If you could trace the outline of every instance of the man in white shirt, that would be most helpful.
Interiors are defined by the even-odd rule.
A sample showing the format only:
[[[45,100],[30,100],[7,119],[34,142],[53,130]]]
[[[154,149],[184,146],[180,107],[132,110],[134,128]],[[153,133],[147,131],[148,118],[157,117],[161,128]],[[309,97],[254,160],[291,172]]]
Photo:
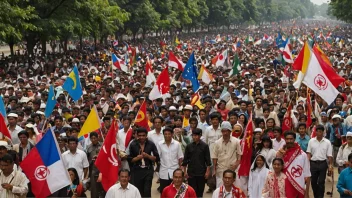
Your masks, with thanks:
[[[8,121],[8,129],[11,134],[12,144],[19,144],[20,142],[19,138],[18,137],[18,133],[23,130],[20,126],[17,125],[17,123],[18,115],[15,113],[9,113],[7,117]]]
[[[116,141],[118,145],[119,153],[120,153],[122,169],[128,169],[129,171],[129,167],[127,159],[127,154],[125,155],[127,147],[132,138],[133,132],[131,127],[130,126],[131,122],[131,118],[127,117],[124,117],[122,122],[123,126],[123,128],[119,130],[116,136]],[[131,136],[127,139],[126,138],[127,136]],[[130,133],[132,134],[127,134]],[[125,156],[122,156],[123,155]]]
[[[0,190],[0,197],[3,198],[12,198],[25,196],[28,191],[28,180],[24,174],[20,171],[16,170],[12,156],[8,154],[5,154],[0,160],[0,165],[1,169],[0,174],[0,179],[1,183]]]
[[[171,184],[172,181],[173,171],[180,167],[181,167],[182,160],[184,156],[179,142],[173,139],[173,131],[172,129],[167,127],[163,130],[164,140],[160,141],[157,145],[158,153],[159,151],[160,163],[160,169],[159,173],[160,181],[160,192],[163,192],[163,189]]]
[[[78,139],[71,136],[68,140],[68,144],[69,150],[63,153],[62,155],[63,161],[65,165],[66,168],[75,168],[79,176],[80,180],[84,179],[84,180],[88,178],[88,170],[89,164],[86,153],[83,151],[77,148],[78,143]]]
[[[204,133],[204,139],[206,144],[208,144],[210,152],[210,155],[213,160],[214,156],[212,156],[212,149],[213,151],[215,141],[216,141],[222,137],[222,135],[220,125],[221,115],[217,112],[215,112],[210,114],[211,126],[207,127]],[[208,192],[211,192],[216,189],[216,185],[215,176],[210,176],[207,181],[207,186],[208,184],[209,188]],[[213,175],[213,173],[210,174]]]
[[[337,165],[338,163],[339,168],[339,172],[345,168],[348,167],[348,155],[352,153],[352,132],[347,132],[346,137],[346,143],[340,146],[337,156],[336,161]]]
[[[152,141],[156,146],[160,141],[162,141],[164,138],[162,132],[163,128],[162,125],[164,121],[164,119],[160,116],[156,116],[153,120],[153,122],[154,130],[149,131],[148,134],[148,140]]]
[[[273,144],[273,148],[276,152],[277,151],[283,147],[286,143],[284,139],[282,137],[282,131],[281,127],[279,127],[275,126],[273,130],[275,138],[273,139],[272,140]]]
[[[318,125],[316,128],[316,137],[311,139],[308,144],[307,153],[308,157],[310,161],[311,177],[311,183],[313,191],[314,197],[323,198],[325,191],[325,183],[326,173],[328,169],[330,173],[333,171],[333,162],[332,147],[331,142],[327,139],[323,137],[324,132],[325,128],[323,125]],[[330,162],[328,167],[327,159]]]
[[[119,178],[119,183],[115,184],[111,187],[109,189],[106,194],[105,198],[141,198],[141,196],[139,190],[133,185],[129,183],[130,177],[130,173],[129,171],[125,169],[121,169],[118,174]]]

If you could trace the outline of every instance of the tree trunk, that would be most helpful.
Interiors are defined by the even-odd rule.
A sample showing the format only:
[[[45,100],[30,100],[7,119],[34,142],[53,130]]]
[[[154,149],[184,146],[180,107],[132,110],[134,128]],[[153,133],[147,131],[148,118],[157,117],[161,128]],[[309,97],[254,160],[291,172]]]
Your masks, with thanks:
[[[11,58],[14,59],[14,43],[15,42],[11,41],[8,43],[10,50],[11,54]]]
[[[64,43],[64,52],[68,51],[67,50],[68,44],[68,38],[65,38]]]
[[[27,45],[27,51],[28,55],[29,55],[33,56],[34,54],[34,47],[37,41],[34,35],[32,34],[30,34],[30,35],[26,37]]]
[[[80,33],[79,37],[80,45],[80,50],[84,49],[83,48],[83,37]]]
[[[45,37],[41,37],[41,41],[42,51],[42,56],[45,56],[46,52],[46,38]]]

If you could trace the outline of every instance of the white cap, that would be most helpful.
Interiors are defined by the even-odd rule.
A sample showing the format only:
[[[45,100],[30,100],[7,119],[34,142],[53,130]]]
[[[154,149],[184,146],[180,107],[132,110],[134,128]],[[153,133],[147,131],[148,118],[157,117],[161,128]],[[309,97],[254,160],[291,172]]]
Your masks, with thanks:
[[[36,110],[36,113],[41,115],[45,115],[44,112],[38,110],[37,112]]]
[[[46,104],[45,103],[41,103],[40,108],[41,109],[45,109],[46,108]]]
[[[341,116],[337,114],[336,114],[331,118],[333,119],[337,118],[341,119]]]
[[[247,92],[249,91],[245,88],[242,88],[241,91],[245,91]]]
[[[260,128],[255,128],[254,132],[262,132],[262,129]]]
[[[20,101],[20,103],[26,103],[31,100],[29,99],[31,98],[26,97],[22,97]]]
[[[185,110],[191,110],[192,112],[193,108],[191,105],[184,105],[186,106],[182,109]]]
[[[346,137],[352,137],[352,132],[347,132],[346,135]]]
[[[18,115],[15,113],[10,113],[10,115],[9,113],[7,117],[13,117],[18,118]]]
[[[169,111],[177,111],[176,107],[172,106],[170,106],[169,109]]]
[[[72,121],[72,123],[79,123],[80,122],[78,118],[73,118]]]
[[[226,129],[230,131],[232,131],[232,127],[230,123],[231,122],[225,121],[224,120],[221,124],[221,130]]]
[[[27,128],[33,128],[35,126],[33,124],[29,123],[25,125]]]

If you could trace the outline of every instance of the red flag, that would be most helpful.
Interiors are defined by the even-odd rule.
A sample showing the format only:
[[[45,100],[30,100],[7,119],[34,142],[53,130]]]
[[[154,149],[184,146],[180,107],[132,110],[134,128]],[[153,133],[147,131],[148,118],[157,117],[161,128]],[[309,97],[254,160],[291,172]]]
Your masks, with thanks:
[[[170,80],[168,72],[168,67],[166,67],[160,74],[157,79],[155,84],[154,85],[153,89],[151,90],[149,94],[149,98],[150,100],[154,100],[158,98],[160,98],[165,94],[169,92],[170,86]]]
[[[133,133],[133,129],[131,127],[127,132],[125,139],[125,148],[127,148],[132,138]]]
[[[306,110],[307,120],[306,125],[308,129],[311,126],[312,122],[312,117],[311,119],[312,112],[311,101],[310,97],[310,93],[308,93],[307,96],[306,103],[307,107]]]
[[[311,138],[317,137],[316,136],[316,126],[314,126],[311,133]]]
[[[173,53],[172,51],[169,51],[169,57],[168,55],[169,60],[168,62],[168,66],[176,68],[181,71],[183,71],[184,70],[184,66],[181,61],[177,59],[177,58]]]
[[[102,147],[99,153],[95,163],[96,166],[101,173],[102,175],[102,185],[105,191],[109,191],[107,190],[116,183],[118,179],[118,174],[119,164],[116,147],[116,132],[118,128],[117,127],[115,119],[114,119],[111,125]]]
[[[5,120],[2,114],[0,112],[0,131],[3,135],[7,137],[11,140],[11,135],[6,125]]]
[[[251,165],[251,159],[253,150],[252,145],[253,147],[253,128],[252,115],[249,115],[250,118],[246,127],[246,130],[243,139],[241,140],[242,148],[243,153],[242,156],[239,169],[238,172],[238,176],[249,176],[250,169]]]
[[[292,104],[290,103],[285,114],[282,125],[282,131],[284,132],[288,130],[291,130],[292,126],[291,112],[292,108]]]
[[[150,129],[148,123],[148,119],[146,115],[146,101],[144,101],[141,106],[139,110],[135,119],[135,122],[134,123],[139,126],[144,128],[148,130],[146,131],[150,131]]]

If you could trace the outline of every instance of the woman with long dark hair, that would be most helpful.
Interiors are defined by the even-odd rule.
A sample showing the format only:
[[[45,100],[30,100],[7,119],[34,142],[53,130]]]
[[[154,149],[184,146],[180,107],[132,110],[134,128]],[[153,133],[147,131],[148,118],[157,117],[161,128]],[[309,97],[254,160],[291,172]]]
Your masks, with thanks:
[[[68,197],[73,198],[82,197],[86,197],[86,196],[84,192],[83,184],[81,183],[76,169],[74,168],[69,168],[68,171],[71,181],[71,185],[68,186],[60,190],[58,194],[58,197]]]
[[[273,159],[276,157],[276,152],[273,148],[273,144],[271,139],[267,136],[263,136],[261,139],[261,141],[258,145],[257,149],[256,156],[260,154],[260,155],[264,156],[268,164],[271,164]]]

